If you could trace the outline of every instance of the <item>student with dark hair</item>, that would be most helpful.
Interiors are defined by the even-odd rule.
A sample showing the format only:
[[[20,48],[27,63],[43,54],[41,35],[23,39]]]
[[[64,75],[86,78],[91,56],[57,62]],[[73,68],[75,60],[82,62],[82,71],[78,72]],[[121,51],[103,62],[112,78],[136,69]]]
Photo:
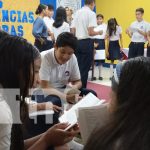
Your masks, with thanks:
[[[36,11],[36,15],[39,15],[35,21],[33,25],[33,28],[32,33],[35,38],[35,42],[34,45],[38,48],[40,52],[46,50],[50,49],[51,47],[51,45],[48,40],[49,32],[47,31],[49,31],[43,19],[46,15],[47,17],[48,6],[41,4],[40,4],[37,9]]]
[[[104,16],[102,14],[98,14],[97,17],[97,27],[93,30],[98,31],[103,31],[103,34],[102,35],[98,35],[93,37],[94,39],[94,43],[99,46],[96,47],[96,50],[105,50],[105,44],[106,34],[107,28],[107,24],[105,24],[104,20]],[[99,62],[98,60],[99,72],[99,80],[103,80],[102,73],[102,64],[103,64],[105,60],[100,60]]]
[[[137,8],[135,12],[136,14],[136,21],[132,23],[128,29],[127,28],[126,32],[129,36],[131,38],[131,42],[129,46],[129,51],[128,58],[132,58],[140,56],[144,56],[144,46],[147,41],[147,34],[148,26],[149,26],[147,22],[145,21],[144,21],[143,17],[144,13],[144,9],[142,8],[138,8],[138,10]]]
[[[73,17],[73,10],[71,8],[67,7],[65,7],[67,18],[67,22],[70,26],[71,28]]]
[[[71,28],[72,31],[76,36],[78,40],[78,47],[76,51],[75,50],[75,54],[77,58],[80,71],[81,75],[82,85],[83,88],[86,88],[87,84],[88,77],[88,73],[91,67],[93,61],[94,51],[94,41],[91,37],[91,36],[100,35],[103,33],[101,32],[95,32],[93,28],[97,26],[95,11],[94,13],[93,10],[95,6],[95,0],[85,0],[85,6],[76,12]]]
[[[77,89],[81,90],[81,92],[82,96],[88,94],[88,92],[92,92],[92,91],[84,89],[81,89],[81,88],[82,86],[79,69],[76,57],[74,54],[77,48],[77,38],[72,34],[68,32],[63,32],[65,33],[60,34],[57,39],[54,48],[46,52],[43,57],[40,71],[41,87],[46,90],[45,91],[53,93],[55,95],[59,96],[62,100],[63,103],[67,102],[72,104],[76,103],[76,94],[78,93],[69,94],[65,93],[65,90],[69,84],[70,89]],[[95,96],[97,94],[93,92]]]
[[[24,126],[28,118],[28,108],[25,102],[25,98],[29,95],[29,88],[32,88],[34,83],[37,82],[39,69],[40,69],[41,60],[39,51],[33,46],[24,39],[19,37],[6,36],[0,39],[0,69],[3,70],[0,74],[0,84],[1,88],[0,95],[0,112],[2,116],[0,118],[0,149],[11,150],[40,150],[42,149],[45,150],[50,146],[57,146],[62,145],[72,140],[73,136],[75,135],[75,131],[63,131],[69,125],[65,124],[58,124],[53,127],[44,133],[34,138],[23,141],[23,133],[22,129]],[[18,98],[15,100],[16,96],[13,98],[14,95],[10,94],[12,90],[13,94],[15,89],[18,89],[21,95],[16,97]],[[17,118],[16,113],[21,115],[19,116]],[[21,122],[18,121],[21,119]]]
[[[44,17],[44,21],[48,29],[49,36],[48,37],[48,41],[50,45],[49,49],[53,48],[52,34],[52,28],[54,21],[53,17],[54,13],[54,7],[52,5],[48,5],[48,7],[47,16]]]
[[[53,39],[56,41],[58,36],[60,36],[58,35],[64,32],[70,32],[70,28],[68,23],[67,22],[67,17],[65,8],[61,7],[59,7],[58,9],[57,7],[56,13],[55,20],[53,24],[52,31],[53,35]]]
[[[122,30],[121,26],[119,26],[116,19],[114,18],[112,18],[108,20],[107,33],[107,44],[106,51],[107,57],[110,61],[111,59],[110,70],[110,79],[112,79],[114,69],[113,71],[113,69],[114,61],[116,60],[120,60],[121,58],[121,51],[123,48],[122,34]]]
[[[150,118],[149,112],[150,114],[150,91],[149,93],[150,85],[150,58],[138,57],[128,61],[124,64],[118,67],[122,73],[115,78],[116,86],[115,91],[113,87],[113,96],[114,94],[113,105],[109,107],[112,109],[110,121],[102,128],[97,131],[93,132],[86,145],[84,150],[142,150],[149,150],[150,146],[149,142],[150,136],[149,132],[150,130],[150,126],[149,122]]]

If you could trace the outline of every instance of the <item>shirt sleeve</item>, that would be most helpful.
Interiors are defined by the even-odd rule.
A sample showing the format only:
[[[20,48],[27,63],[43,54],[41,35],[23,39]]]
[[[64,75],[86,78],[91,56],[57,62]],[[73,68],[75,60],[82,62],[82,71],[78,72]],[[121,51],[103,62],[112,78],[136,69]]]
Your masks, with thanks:
[[[77,15],[77,11],[74,16],[71,24],[71,28],[75,28],[76,27],[75,24]]]
[[[150,24],[147,24],[146,32],[150,32]]]
[[[73,54],[72,68],[71,74],[70,77],[70,81],[76,81],[81,79],[79,68],[76,56],[74,55]]]
[[[35,38],[40,38],[41,37],[44,25],[44,21],[40,19],[38,19],[34,22],[33,27],[32,33]]]
[[[89,26],[87,27],[96,27],[97,26],[97,22],[96,15],[93,11],[89,16]]]
[[[122,34],[122,27],[120,25],[118,28],[119,34]]]
[[[47,57],[47,55],[45,55],[42,60],[40,71],[39,76],[40,74],[40,80],[42,80],[49,81],[50,75],[50,70],[49,63]]]
[[[10,140],[11,132],[11,125],[7,124],[0,124],[0,150],[10,150],[10,144],[11,138]]]

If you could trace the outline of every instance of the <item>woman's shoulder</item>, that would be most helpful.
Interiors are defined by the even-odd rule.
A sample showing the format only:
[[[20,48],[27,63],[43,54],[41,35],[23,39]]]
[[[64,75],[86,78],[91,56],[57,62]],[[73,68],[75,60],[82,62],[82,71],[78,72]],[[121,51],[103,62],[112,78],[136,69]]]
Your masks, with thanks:
[[[0,120],[0,124],[12,124],[12,116],[10,108],[5,100],[1,100],[0,103],[0,113],[1,115]]]

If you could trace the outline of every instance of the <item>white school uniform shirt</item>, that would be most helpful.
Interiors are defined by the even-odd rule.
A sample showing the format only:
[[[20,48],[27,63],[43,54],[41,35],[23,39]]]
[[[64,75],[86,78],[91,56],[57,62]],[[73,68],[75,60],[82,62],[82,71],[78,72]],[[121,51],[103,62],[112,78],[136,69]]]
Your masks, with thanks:
[[[122,33],[122,27],[121,26],[117,26],[116,29],[116,33],[113,33],[111,37],[109,37],[110,39],[110,41],[116,41],[120,40],[120,36]]]
[[[144,32],[148,32],[149,24],[145,21],[144,20],[140,22],[136,21],[131,24],[130,29],[133,33],[131,40],[133,42],[141,42],[145,43],[147,40],[143,35],[139,33],[136,29],[138,29]]]
[[[94,12],[87,6],[82,7],[80,10],[77,11],[73,20],[71,28],[75,28],[76,30],[76,36],[79,40],[91,38],[88,33],[88,28],[91,27],[96,27],[97,25],[97,21],[95,12]]]
[[[99,25],[96,27],[94,29],[95,32],[103,31],[103,34],[101,35],[97,35],[92,38],[97,39],[105,39],[106,34],[107,30],[107,24],[103,23],[100,25]]]
[[[71,81],[76,81],[81,79],[80,74],[79,68],[78,65],[76,56],[73,54],[69,61],[65,64],[59,65],[55,57],[54,50],[54,48],[50,50],[46,53],[42,60],[42,62],[40,72],[40,79],[42,80],[49,81],[51,85],[55,88],[59,90],[65,86]]]
[[[1,113],[0,122],[0,150],[10,150],[11,138],[11,131],[13,119],[12,118],[12,114],[10,108],[7,103],[1,95],[0,96],[0,115]]]
[[[53,18],[45,17],[43,18],[45,19],[43,19],[48,29],[52,32],[52,28],[54,21],[54,19]],[[48,40],[52,41],[52,39],[49,35]]]
[[[66,22],[65,22],[62,24],[63,25],[58,28],[54,28],[56,27],[52,26],[52,32],[54,35],[55,40],[56,42],[57,38],[61,33],[66,32],[70,32],[70,27],[68,23]]]
[[[150,32],[150,22],[148,25],[147,32]]]

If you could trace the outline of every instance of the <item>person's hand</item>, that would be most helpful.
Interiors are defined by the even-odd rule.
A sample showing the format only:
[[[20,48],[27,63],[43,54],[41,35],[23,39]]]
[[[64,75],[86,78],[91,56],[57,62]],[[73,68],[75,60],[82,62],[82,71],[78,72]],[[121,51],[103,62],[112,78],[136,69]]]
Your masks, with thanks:
[[[129,28],[126,29],[126,34],[130,34]]]
[[[106,52],[106,58],[109,58],[109,53],[107,49]]]
[[[94,42],[94,48],[96,48],[100,45],[98,43]]]
[[[62,108],[56,105],[53,105],[53,109],[55,112],[59,112],[62,111]]]
[[[100,32],[99,30],[99,35],[102,35],[103,34],[103,30],[101,30]]]
[[[54,105],[50,102],[45,102],[47,103],[42,103],[44,104],[43,109],[44,110],[55,110],[53,111],[58,112],[62,110],[62,108],[56,105]]]
[[[71,104],[75,104],[76,103],[83,98],[77,94],[67,94],[66,97],[67,102]]]
[[[72,139],[73,141],[73,137],[78,133],[78,130],[72,129],[69,131],[64,131],[68,126],[69,125],[64,123],[63,125],[62,123],[60,124],[54,125],[54,126],[45,132],[43,136],[43,140],[45,143],[46,147],[53,146],[58,146],[63,145],[71,141]]]

